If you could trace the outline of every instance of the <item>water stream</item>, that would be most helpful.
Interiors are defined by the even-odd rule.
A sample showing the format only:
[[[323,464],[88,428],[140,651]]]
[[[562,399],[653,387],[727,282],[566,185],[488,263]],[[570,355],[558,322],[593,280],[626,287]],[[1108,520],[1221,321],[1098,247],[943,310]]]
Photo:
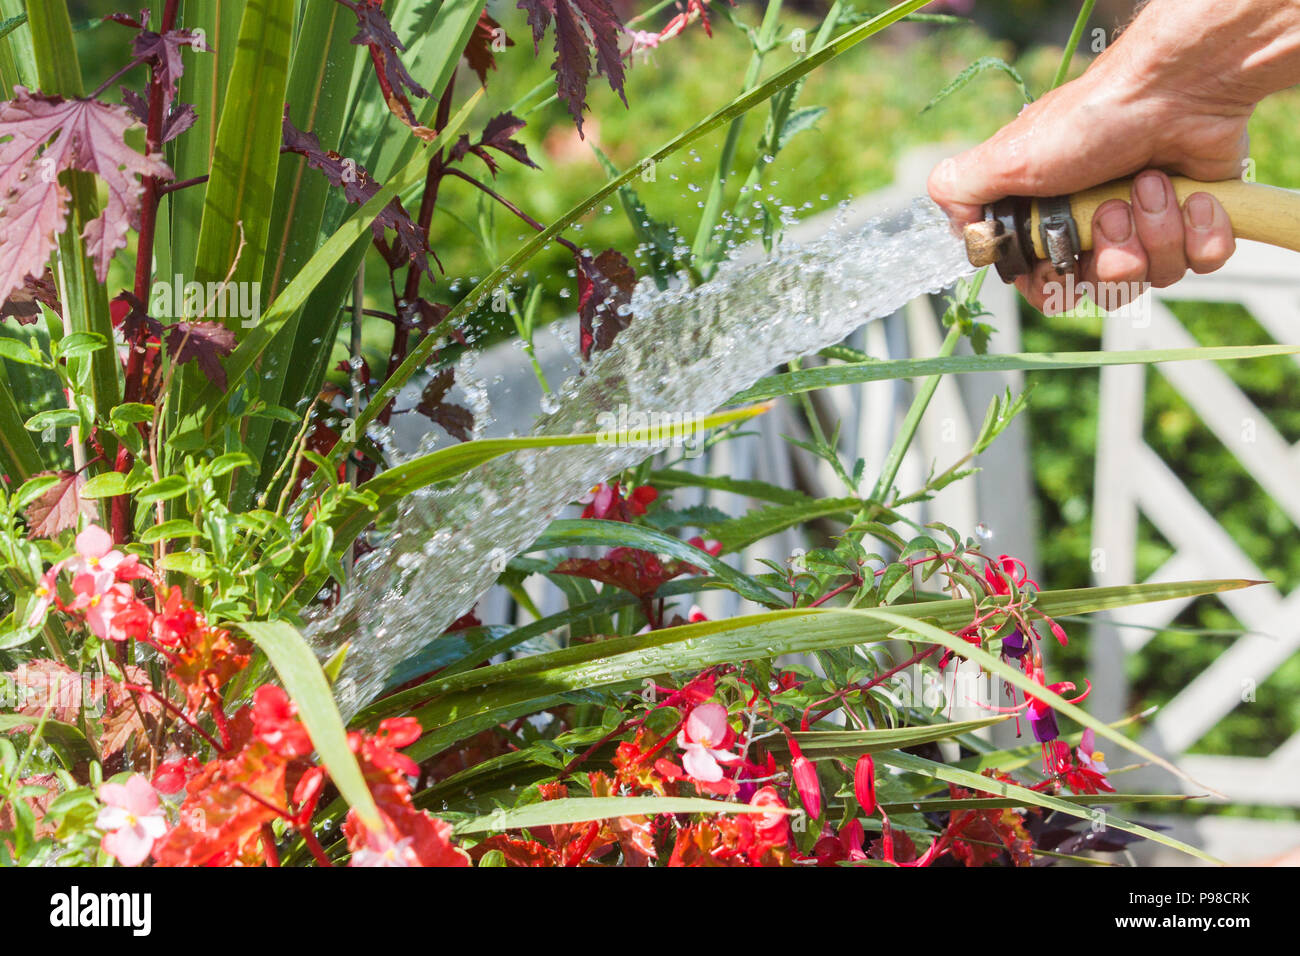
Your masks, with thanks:
[[[761,263],[724,263],[713,280],[699,287],[659,291],[647,281],[638,286],[630,305],[635,320],[580,375],[570,378],[545,405],[533,433],[558,434],[598,430],[597,414],[625,408],[639,414],[705,415],[780,364],[838,342],[867,320],[889,314],[919,295],[939,291],[973,270],[939,209],[920,198],[903,209],[851,231],[835,228],[813,242],[783,245]],[[452,488],[429,489],[407,498],[378,548],[358,561],[354,585],[336,607],[310,621],[307,637],[323,655],[351,641],[344,673],[336,689],[342,711],[349,715],[381,689],[393,666],[437,636],[487,592],[508,559],[528,548],[562,509],[600,481],[654,453],[652,448],[608,446],[527,450],[491,461],[462,477]]]

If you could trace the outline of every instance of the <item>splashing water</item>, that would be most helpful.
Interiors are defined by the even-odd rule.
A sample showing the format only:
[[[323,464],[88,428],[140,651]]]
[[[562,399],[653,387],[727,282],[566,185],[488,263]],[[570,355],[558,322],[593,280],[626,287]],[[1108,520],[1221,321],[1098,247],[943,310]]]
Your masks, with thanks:
[[[891,313],[919,295],[939,291],[973,270],[943,215],[929,200],[918,199],[902,210],[847,234],[837,228],[811,243],[782,246],[772,257],[756,263],[726,262],[707,285],[661,292],[643,281],[630,303],[635,321],[579,375],[567,380],[534,428],[535,435],[597,431],[596,416],[625,406],[631,413],[703,416],[780,364],[838,342],[867,320]],[[329,653],[350,640],[346,668],[336,688],[341,709],[349,716],[383,687],[391,668],[436,637],[489,589],[509,559],[528,548],[561,510],[598,482],[650,456],[655,448],[608,445],[525,450],[485,463],[447,488],[430,488],[406,498],[380,546],[357,562],[354,584],[335,608],[312,619],[307,636],[319,653]]]

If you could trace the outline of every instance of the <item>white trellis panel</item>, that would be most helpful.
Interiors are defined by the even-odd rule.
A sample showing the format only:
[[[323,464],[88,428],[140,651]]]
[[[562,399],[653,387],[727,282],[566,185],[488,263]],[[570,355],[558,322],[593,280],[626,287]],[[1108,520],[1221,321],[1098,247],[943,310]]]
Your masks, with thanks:
[[[1293,521],[1300,526],[1300,449],[1287,442],[1215,362],[1160,364],[1153,372],[1136,365],[1102,370],[1093,541],[1093,570],[1099,586],[1134,581],[1138,515],[1150,521],[1175,552],[1150,580],[1265,577],[1177,475],[1181,463],[1164,461],[1146,443],[1142,432],[1146,376],[1161,374],[1259,486]],[[1201,787],[1148,768],[1126,776],[1124,788],[1203,793],[1210,787],[1232,803],[1300,807],[1300,731],[1261,758],[1185,754],[1236,706],[1250,706],[1254,690],[1300,648],[1300,589],[1287,595],[1270,583],[1217,596],[1246,631],[1150,720],[1142,742],[1177,762]],[[1300,255],[1244,241],[1228,267],[1210,276],[1191,276],[1170,289],[1153,293],[1149,311],[1109,319],[1102,344],[1109,350],[1193,346],[1197,344],[1165,303],[1177,299],[1240,303],[1280,343],[1300,341]],[[1093,711],[1107,720],[1121,716],[1129,702],[1124,663],[1128,655],[1139,655],[1155,631],[1173,621],[1191,602],[1175,601],[1116,611],[1094,629],[1091,672],[1096,682]],[[1216,823],[1180,824],[1219,841],[1231,859],[1253,858],[1245,830],[1235,850],[1229,837],[1234,821],[1220,817]],[[1300,830],[1278,826],[1279,851],[1300,843]]]

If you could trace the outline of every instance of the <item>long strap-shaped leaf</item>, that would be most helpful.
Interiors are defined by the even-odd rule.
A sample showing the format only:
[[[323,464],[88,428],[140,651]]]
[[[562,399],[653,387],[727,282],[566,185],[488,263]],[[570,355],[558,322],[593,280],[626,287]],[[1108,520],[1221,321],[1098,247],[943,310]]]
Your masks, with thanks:
[[[446,331],[463,315],[578,219],[644,170],[703,137],[794,83],[814,69],[925,5],[930,0],[905,0],[877,16],[847,31],[825,47],[804,57],[678,136],[602,186],[534,236],[478,283],[427,337],[422,340],[376,392],[358,418],[358,429],[363,428],[371,422],[418,369],[422,368]],[[353,443],[338,442],[331,453],[333,461],[340,461],[353,448]]]
[[[822,366],[766,377],[732,398],[729,403],[748,403],[835,386],[943,374],[976,372],[1054,370],[1123,365],[1189,361],[1218,361],[1262,358],[1300,353],[1300,345],[1271,345],[1114,351],[1023,353],[888,360]]]
[[[970,620],[970,601],[950,600],[902,606],[887,613],[890,621],[870,615],[884,613],[837,609],[794,609],[693,624],[571,647],[435,679],[370,705],[353,718],[356,723],[369,723],[427,700],[414,714],[427,730],[438,731],[432,743],[423,737],[412,750],[425,756],[457,738],[443,728],[508,712],[527,713],[530,705],[564,693],[621,684],[667,673],[695,671],[713,665],[885,640],[899,627],[897,619],[912,623],[927,621],[955,629]],[[1149,584],[1040,593],[1037,606],[1051,616],[1096,612],[1129,605],[1214,593],[1248,586],[1250,582],[1228,580]],[[1106,737],[1119,736],[1102,724]]]
[[[236,349],[223,363],[228,378],[237,389],[270,343],[333,266],[370,228],[370,223],[395,196],[420,182],[426,174],[427,158],[422,155],[416,157],[371,198],[366,204],[324,243],[279,295],[254,328],[248,331]],[[206,442],[206,428],[225,410],[227,394],[209,383],[185,409],[175,431],[168,442],[175,449],[202,448]],[[482,94],[481,90],[471,96],[428,147],[433,150],[454,141]]]
[[[733,803],[702,798],[644,797],[592,797],[588,798],[565,798],[529,804],[508,810],[504,809],[466,821],[455,828],[458,835],[500,830],[569,824],[629,816],[674,813],[793,813],[789,809]]]
[[[344,725],[336,706],[327,680],[316,657],[295,628],[284,622],[247,622],[236,625],[264,651],[298,708],[300,717],[322,762],[342,795],[370,829],[382,832],[383,823],[355,758],[348,747]]]
[[[882,764],[974,790],[1017,798],[1020,806],[1039,806],[1055,810],[1080,819],[1092,820],[1096,817],[1088,808],[1071,801],[925,759],[892,750],[876,758]],[[1194,847],[1161,833],[1107,814],[1105,820],[1106,826],[1137,835],[1188,854],[1216,865],[1222,865],[1220,860]]]

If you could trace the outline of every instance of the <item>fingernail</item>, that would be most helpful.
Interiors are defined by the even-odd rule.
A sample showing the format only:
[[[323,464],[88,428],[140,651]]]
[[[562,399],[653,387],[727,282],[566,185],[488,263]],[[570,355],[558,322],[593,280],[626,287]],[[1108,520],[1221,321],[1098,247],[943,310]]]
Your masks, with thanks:
[[[1116,245],[1125,242],[1131,237],[1133,230],[1132,216],[1127,205],[1115,205],[1104,211],[1099,218],[1098,225],[1105,238]]]
[[[1137,199],[1144,211],[1150,214],[1157,214],[1163,212],[1167,205],[1167,195],[1162,178],[1157,174],[1151,173],[1140,175],[1136,181]]]
[[[1192,228],[1203,231],[1212,227],[1214,220],[1214,210],[1213,205],[1209,197],[1203,194],[1196,194],[1189,198],[1186,204],[1186,210],[1188,221]]]

